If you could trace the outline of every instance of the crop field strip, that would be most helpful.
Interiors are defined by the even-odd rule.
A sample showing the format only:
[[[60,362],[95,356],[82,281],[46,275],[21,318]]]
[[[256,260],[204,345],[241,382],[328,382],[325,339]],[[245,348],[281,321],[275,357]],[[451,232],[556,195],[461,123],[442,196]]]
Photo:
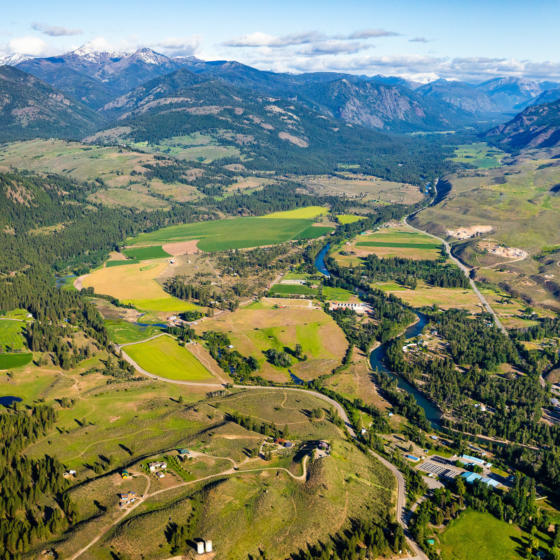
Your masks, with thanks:
[[[213,252],[231,249],[238,249],[277,244],[297,239],[313,239],[324,235],[333,230],[330,226],[314,226],[314,219],[327,210],[321,207],[306,207],[291,211],[275,213],[261,217],[243,217],[171,226],[149,233],[141,234],[134,238],[128,240],[129,246],[151,246],[177,242],[198,240],[197,247],[203,251]]]

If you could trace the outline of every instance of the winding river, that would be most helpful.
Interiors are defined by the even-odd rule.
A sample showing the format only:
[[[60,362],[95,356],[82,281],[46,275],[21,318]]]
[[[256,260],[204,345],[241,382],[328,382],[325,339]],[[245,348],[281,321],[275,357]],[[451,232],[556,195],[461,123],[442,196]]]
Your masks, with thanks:
[[[370,364],[373,370],[377,370],[397,380],[398,387],[404,390],[413,396],[417,403],[425,412],[426,416],[432,427],[437,428],[440,424],[442,416],[440,410],[417,389],[404,378],[386,367],[385,362],[387,343],[383,343],[370,353]],[[411,339],[419,335],[422,331],[427,322],[426,316],[420,313],[415,312],[419,320],[407,328],[404,334],[406,340]],[[315,266],[319,272],[325,276],[330,277],[330,274],[325,265],[325,258],[331,245],[327,244],[317,255],[315,261]]]

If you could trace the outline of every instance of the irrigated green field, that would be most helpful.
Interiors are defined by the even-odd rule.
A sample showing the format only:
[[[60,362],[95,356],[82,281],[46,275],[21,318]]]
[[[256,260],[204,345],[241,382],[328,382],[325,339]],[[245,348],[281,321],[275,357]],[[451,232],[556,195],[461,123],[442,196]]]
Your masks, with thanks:
[[[152,246],[148,247],[141,247],[125,249],[124,254],[129,258],[138,261],[151,259],[166,258],[171,256],[160,246]]]
[[[212,252],[277,244],[296,239],[309,239],[322,236],[329,232],[331,228],[313,226],[313,218],[302,218],[282,217],[279,213],[268,217],[243,217],[171,226],[149,233],[143,233],[127,242],[131,245],[160,245],[169,243],[193,240],[199,240],[197,247],[204,251]],[[309,209],[300,209],[296,212],[302,212]],[[316,209],[310,214],[317,213],[316,207],[311,207]]]
[[[271,287],[270,291],[272,295],[301,295],[312,296],[316,295],[317,291],[309,286],[298,284],[276,284]]]
[[[27,364],[31,361],[33,357],[33,353],[0,353],[0,370],[4,370],[21,367]]]
[[[526,536],[518,527],[497,519],[490,514],[472,511],[466,511],[453,521],[440,537],[440,541],[443,560],[520,560],[525,557],[519,554]]]
[[[173,380],[196,381],[211,381],[215,379],[212,375],[192,353],[185,347],[180,346],[175,339],[167,335],[163,335],[148,341],[136,344],[132,344],[124,348],[125,352],[142,368],[150,373]]]

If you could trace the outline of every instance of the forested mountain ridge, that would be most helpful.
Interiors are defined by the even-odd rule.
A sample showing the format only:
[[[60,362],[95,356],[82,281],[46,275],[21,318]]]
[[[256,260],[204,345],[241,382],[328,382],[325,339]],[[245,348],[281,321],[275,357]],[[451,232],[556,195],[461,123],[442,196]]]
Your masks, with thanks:
[[[67,97],[47,84],[25,72],[9,66],[0,66],[0,141],[5,141],[43,137],[79,138],[101,126],[104,121],[103,117],[91,109]]]
[[[518,150],[526,148],[550,148],[560,145],[560,100],[553,102],[529,107],[508,122],[489,131],[486,135],[486,139],[508,150]]]
[[[350,124],[314,111],[294,101],[257,94],[247,89],[235,87],[218,79],[207,80],[185,68],[176,72],[150,81],[105,106],[104,110],[112,115],[115,125],[91,137],[88,141],[101,141],[118,136],[121,142],[147,142],[154,144],[170,138],[177,138],[197,133],[211,136],[213,142],[233,147],[243,154],[244,165],[251,168],[268,169],[290,172],[308,172],[335,171],[341,163],[358,165],[365,172],[402,180],[418,181],[423,174],[420,168],[424,166],[432,167],[435,161],[443,162],[444,157],[439,146],[427,146],[423,141],[389,135],[378,131]]]

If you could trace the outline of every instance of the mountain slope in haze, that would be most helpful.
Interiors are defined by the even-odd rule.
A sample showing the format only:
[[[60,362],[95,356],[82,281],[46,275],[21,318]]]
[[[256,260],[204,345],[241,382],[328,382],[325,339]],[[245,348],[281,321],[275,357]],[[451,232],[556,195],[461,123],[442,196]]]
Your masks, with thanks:
[[[501,112],[501,107],[492,101],[489,95],[475,86],[464,82],[454,81],[449,81],[442,78],[419,87],[415,90],[418,94],[425,98],[442,100],[472,114],[485,114]]]
[[[489,131],[486,135],[487,140],[508,150],[518,150],[526,148],[548,148],[560,145],[560,100],[551,103],[529,107],[508,122]]]
[[[54,87],[97,110],[113,99],[156,77],[170,73],[180,68],[182,64],[150,49],[145,48],[129,54],[93,51],[84,46],[77,50],[58,57],[28,59],[18,64],[17,67],[45,81]]]
[[[91,109],[69,98],[42,81],[18,69],[8,66],[1,66],[0,71],[0,141],[6,141],[55,136],[63,138],[79,138],[101,126],[104,122],[103,118]]]
[[[430,165],[442,155],[435,149],[418,158],[414,154],[426,147],[407,138],[398,138],[373,130],[357,126],[320,114],[297,102],[265,95],[233,86],[219,79],[209,79],[182,68],[174,73],[148,82],[105,106],[104,111],[116,119],[112,127],[93,136],[89,141],[102,141],[106,138],[127,142],[147,142],[156,147],[170,137],[173,145],[179,145],[186,135],[203,135],[211,138],[214,144],[234,147],[240,152],[245,167],[290,171],[321,172],[336,170],[339,163],[356,163],[365,171],[372,171],[383,176],[410,177],[413,167],[416,179],[424,157],[431,161]]]
[[[524,108],[533,100],[546,90],[558,87],[558,84],[551,82],[539,82],[521,78],[508,77],[506,78],[496,78],[482,83],[476,86],[477,89],[487,94],[494,104],[499,107],[502,112],[507,112],[518,111]]]

